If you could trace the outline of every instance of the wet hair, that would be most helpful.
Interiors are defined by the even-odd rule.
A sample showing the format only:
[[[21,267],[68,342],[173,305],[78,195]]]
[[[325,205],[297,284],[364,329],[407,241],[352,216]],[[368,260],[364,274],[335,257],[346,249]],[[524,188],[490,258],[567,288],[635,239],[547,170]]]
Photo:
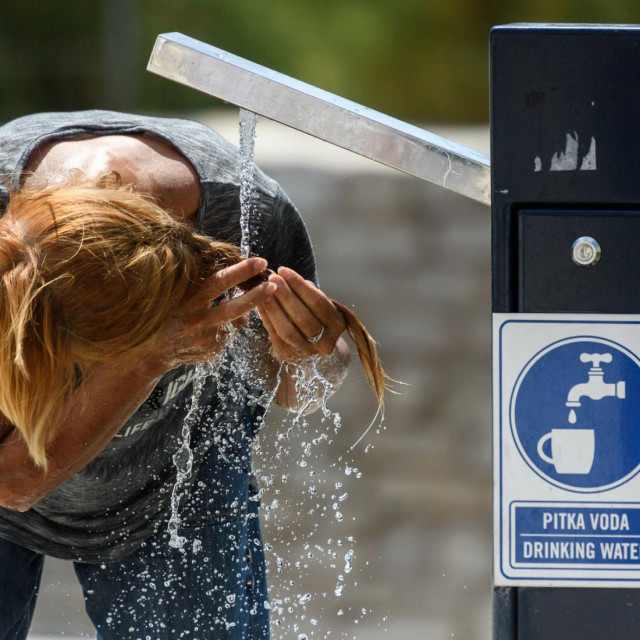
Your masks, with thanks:
[[[167,319],[198,284],[218,270],[242,260],[239,248],[195,233],[189,226],[174,219],[152,199],[108,176],[96,182],[71,182],[43,189],[11,192],[8,206],[0,224],[0,410],[23,437],[31,457],[40,468],[47,469],[46,447],[55,434],[51,427],[60,417],[66,400],[98,364],[116,356],[133,357],[145,349]],[[385,375],[379,363],[374,340],[352,311],[334,301],[345,319],[348,331],[355,343],[367,377],[381,405],[385,387]],[[242,287],[246,289],[262,280],[258,278]]]
[[[235,248],[194,233],[187,225],[175,220],[149,197],[107,179],[99,182],[66,184],[35,191],[13,192],[0,226],[0,410],[21,434],[35,463],[46,469],[45,447],[53,436],[52,424],[70,394],[97,364],[119,355],[136,356],[148,343],[193,286],[219,269],[238,261]]]
[[[333,298],[331,300],[345,320],[347,331],[355,346],[367,381],[376,396],[380,409],[384,407],[384,391],[390,389],[388,382],[399,382],[387,376],[382,367],[377,352],[377,345],[376,341],[353,311]]]

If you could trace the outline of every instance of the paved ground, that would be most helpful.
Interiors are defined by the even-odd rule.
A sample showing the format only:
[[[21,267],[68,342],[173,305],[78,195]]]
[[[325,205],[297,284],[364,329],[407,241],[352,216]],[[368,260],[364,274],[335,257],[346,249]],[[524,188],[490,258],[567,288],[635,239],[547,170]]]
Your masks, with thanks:
[[[290,502],[265,523],[266,535],[287,564],[281,575],[272,570],[272,598],[293,599],[310,592],[311,601],[277,617],[283,624],[274,628],[274,638],[296,638],[295,624],[311,638],[418,638],[426,640],[483,640],[490,636],[491,558],[490,394],[489,209],[285,128],[263,122],[258,126],[257,159],[284,187],[301,209],[315,244],[323,287],[334,297],[353,307],[379,341],[383,362],[391,375],[408,383],[399,396],[389,396],[384,430],[373,429],[357,449],[349,451],[375,414],[375,405],[356,365],[332,407],[343,415],[343,426],[331,445],[316,446],[310,466],[322,473],[327,499],[309,498],[307,469],[299,466],[302,442],[326,426],[314,421],[292,441],[284,463],[275,459],[275,432],[284,428],[282,414],[275,414],[264,437],[263,474],[290,475],[286,485],[275,483],[265,502],[285,496]],[[71,569],[57,561],[48,567],[31,639],[92,637]],[[344,594],[338,599],[333,593],[344,564],[318,552],[306,572],[294,566],[308,557],[305,545],[318,544],[325,550],[353,536],[354,570],[347,576]],[[442,129],[442,133],[485,153],[488,145],[486,129]],[[338,481],[348,496],[340,505],[343,522],[334,520],[330,490]],[[236,139],[235,121],[216,120],[215,126]],[[330,516],[318,518],[318,506],[327,506]],[[345,473],[347,467],[357,467],[363,477]]]

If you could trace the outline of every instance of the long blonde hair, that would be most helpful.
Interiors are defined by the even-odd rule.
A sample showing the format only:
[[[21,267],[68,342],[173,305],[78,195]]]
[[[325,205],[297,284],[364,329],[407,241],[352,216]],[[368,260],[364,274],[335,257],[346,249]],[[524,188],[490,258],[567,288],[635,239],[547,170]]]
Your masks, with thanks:
[[[98,363],[118,355],[135,355],[153,338],[168,315],[174,311],[192,286],[220,268],[237,261],[228,245],[213,242],[174,219],[147,196],[104,180],[94,183],[67,184],[36,191],[12,193],[5,215],[0,220],[0,410],[21,434],[36,465],[47,468],[45,449],[54,434],[50,426],[59,415],[67,397]]]
[[[106,178],[93,182],[68,183],[40,190],[11,192],[5,215],[0,219],[0,410],[20,433],[36,466],[47,469],[46,447],[56,433],[52,426],[60,417],[66,400],[98,364],[116,356],[134,356],[143,350],[191,289],[215,272],[242,260],[238,247],[202,236],[172,217],[148,196]],[[348,332],[356,345],[365,372],[381,406],[387,378],[380,365],[373,338],[351,310],[333,300],[344,317]],[[269,276],[266,272],[241,287],[247,289]]]

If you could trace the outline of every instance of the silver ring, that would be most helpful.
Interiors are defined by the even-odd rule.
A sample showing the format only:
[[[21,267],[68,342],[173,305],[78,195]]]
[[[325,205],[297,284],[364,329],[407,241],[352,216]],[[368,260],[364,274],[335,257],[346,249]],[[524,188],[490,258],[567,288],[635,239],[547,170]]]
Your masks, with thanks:
[[[326,329],[323,325],[320,331],[317,335],[307,338],[308,341],[314,344],[319,342],[323,335],[325,330]]]

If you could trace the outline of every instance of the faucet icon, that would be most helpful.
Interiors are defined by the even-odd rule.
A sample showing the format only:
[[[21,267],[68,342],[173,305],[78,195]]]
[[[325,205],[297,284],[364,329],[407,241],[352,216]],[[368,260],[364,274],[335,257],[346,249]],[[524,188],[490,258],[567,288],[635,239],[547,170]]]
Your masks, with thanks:
[[[604,373],[600,363],[611,363],[613,359],[611,353],[599,354],[594,354],[582,353],[579,360],[584,363],[591,362],[593,366],[589,369],[587,382],[577,384],[571,388],[568,394],[566,404],[567,407],[577,407],[581,406],[581,398],[586,397],[590,398],[594,400],[599,400],[605,397],[616,397],[621,399],[625,399],[626,389],[625,381],[621,381],[613,383],[605,383],[603,379]]]

